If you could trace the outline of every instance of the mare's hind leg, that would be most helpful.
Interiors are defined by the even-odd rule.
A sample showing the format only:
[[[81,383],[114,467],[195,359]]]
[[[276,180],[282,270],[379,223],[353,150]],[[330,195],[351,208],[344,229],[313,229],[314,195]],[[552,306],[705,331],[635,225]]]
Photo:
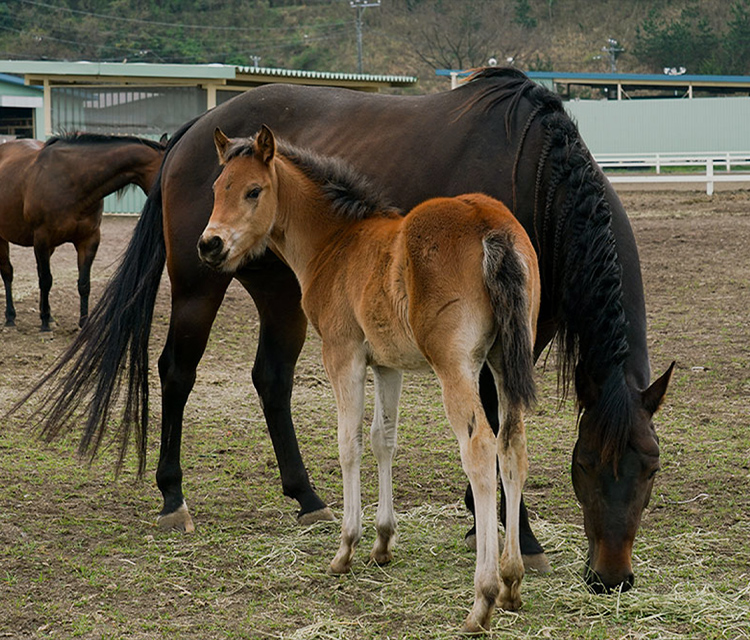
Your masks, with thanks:
[[[53,281],[50,265],[50,260],[53,250],[44,242],[34,240],[34,251],[36,260],[39,286],[39,308],[41,323],[41,331],[46,332],[51,331],[50,324],[52,319],[49,300],[49,296]]]
[[[189,278],[179,278],[172,273],[172,307],[167,341],[159,360],[159,369],[162,391],[162,426],[160,455],[156,475],[157,484],[163,496],[163,508],[159,515],[158,524],[160,528],[190,532],[194,530],[194,525],[184,499],[182,488],[182,470],[180,460],[184,408],[195,381],[197,366],[204,352],[213,321],[232,276],[216,273],[200,275],[197,271]]]
[[[291,414],[291,400],[295,366],[306,337],[307,321],[301,308],[299,286],[293,273],[270,253],[250,265],[236,276],[254,299],[260,318],[260,333],[257,351],[252,373],[253,381],[259,396],[279,467],[283,494],[299,502],[298,522],[303,525],[323,520],[333,520],[333,514],[313,489],[300,452]]]
[[[100,241],[100,230],[98,227],[93,233],[84,240],[75,244],[77,255],[77,263],[79,276],[77,285],[80,301],[79,327],[83,327],[88,318],[89,311],[90,283],[91,268],[97,252]]]
[[[13,278],[13,268],[10,259],[9,243],[0,237],[0,275],[4,283],[6,305],[5,310],[5,326],[11,327],[15,325],[16,310],[13,303],[12,288]]]
[[[379,487],[379,498],[376,519],[377,537],[370,555],[371,559],[381,565],[390,562],[392,558],[391,548],[396,528],[396,520],[393,508],[392,489],[392,467],[397,445],[398,404],[401,392],[402,378],[402,371],[381,367],[374,367],[375,397],[374,417],[371,429],[371,444],[378,463]]]

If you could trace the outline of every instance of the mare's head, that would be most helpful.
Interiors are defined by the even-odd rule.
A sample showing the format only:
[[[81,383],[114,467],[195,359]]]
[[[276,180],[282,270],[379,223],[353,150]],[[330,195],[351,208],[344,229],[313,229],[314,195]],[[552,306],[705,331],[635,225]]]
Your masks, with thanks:
[[[668,371],[645,390],[635,390],[629,385],[620,385],[620,397],[610,389],[597,386],[579,366],[576,371],[576,390],[581,406],[578,440],[573,452],[572,479],[575,492],[583,510],[585,532],[590,546],[585,573],[586,582],[593,591],[600,593],[620,588],[624,591],[633,586],[634,580],[631,558],[633,544],[643,511],[649,503],[655,477],[659,469],[659,445],[652,418],[663,401],[674,366],[673,362]],[[614,440],[605,441],[602,436],[603,423],[614,411],[626,415],[624,436],[618,443]],[[618,406],[604,406],[613,402]]]
[[[272,230],[278,207],[277,178],[274,161],[276,157],[276,143],[273,133],[264,125],[253,139],[229,139],[218,127],[214,133],[214,141],[222,171],[213,185],[214,205],[210,219],[199,240],[198,251],[201,259],[211,267],[232,273],[247,260],[260,255],[266,251],[268,235]]]

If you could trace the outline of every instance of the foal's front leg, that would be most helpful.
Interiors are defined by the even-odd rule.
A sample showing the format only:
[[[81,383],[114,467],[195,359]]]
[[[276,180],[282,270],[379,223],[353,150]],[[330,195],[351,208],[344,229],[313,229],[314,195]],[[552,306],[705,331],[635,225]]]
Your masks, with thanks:
[[[383,367],[374,367],[375,397],[375,409],[371,432],[371,444],[378,463],[379,487],[379,498],[376,519],[377,537],[370,555],[371,559],[381,565],[392,561],[391,549],[396,529],[396,520],[393,508],[392,489],[392,467],[397,445],[398,404],[401,392],[402,378],[401,371]]]
[[[362,451],[362,423],[364,415],[364,400],[366,369],[366,360],[363,352],[326,344],[324,340],[323,351],[323,361],[336,398],[338,419],[338,435],[339,459],[342,472],[344,513],[342,521],[340,546],[330,565],[331,572],[338,574],[344,573],[350,570],[355,549],[362,535],[361,512],[360,466]]]

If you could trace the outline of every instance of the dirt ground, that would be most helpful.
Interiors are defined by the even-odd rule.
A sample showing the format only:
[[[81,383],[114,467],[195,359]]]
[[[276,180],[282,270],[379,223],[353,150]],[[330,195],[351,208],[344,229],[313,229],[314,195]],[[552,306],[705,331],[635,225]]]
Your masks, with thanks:
[[[750,191],[723,191],[709,197],[699,192],[654,192],[622,191],[622,198],[631,217],[641,256],[649,322],[649,344],[654,377],[664,371],[672,360],[678,361],[671,397],[656,425],[663,438],[665,472],[671,473],[659,487],[644,526],[664,526],[664,536],[688,523],[708,529],[727,531],[747,520],[750,489],[750,450],[748,446],[748,401],[750,397]],[[39,333],[38,296],[33,251],[12,246],[11,255],[15,270],[16,328],[0,330],[0,414],[4,413],[66,346],[78,329],[75,254],[70,246],[58,248],[52,259],[54,282],[50,302],[56,323],[51,334]],[[232,285],[221,310],[187,410],[186,420],[228,420],[227,432],[249,421],[256,427],[262,423],[250,383],[250,371],[257,332],[257,319],[251,300],[239,286]],[[575,508],[556,500],[558,481],[569,463],[569,446],[534,453],[532,444],[532,471],[527,487],[535,513],[546,519],[580,518]],[[92,301],[96,301],[130,236],[135,218],[104,218],[101,247],[93,268]],[[319,393],[325,377],[313,351],[301,361],[296,377],[301,399],[305,393]],[[152,341],[152,363],[163,344],[169,315],[168,283],[165,275],[156,311]],[[0,446],[0,483],[6,486],[20,483],[10,448]],[[140,490],[149,497],[143,519],[155,517],[161,502],[149,475]],[[17,524],[0,517],[0,548],[7,550],[14,544]],[[270,452],[262,454],[270,491],[280,493]],[[18,597],[24,586],[0,580],[0,597]],[[51,584],[45,598],[67,598],[66,583]],[[717,445],[708,452],[697,445],[709,428],[719,427],[710,433]],[[455,484],[430,493],[438,498],[457,499]],[[32,504],[35,514],[54,509],[41,496]],[[335,471],[335,460],[329,460],[314,474],[319,478]],[[397,499],[407,503],[425,499],[403,490]],[[158,382],[153,378],[152,409],[158,415]],[[32,637],[45,622],[34,618],[26,630]],[[37,530],[36,545],[50,544],[43,527]],[[232,426],[232,407],[243,406],[243,417]],[[0,574],[14,571],[13,559],[7,554]],[[156,462],[152,451],[149,468]],[[159,434],[152,434],[153,447]],[[48,499],[59,502],[59,494]],[[289,514],[295,506],[287,502]],[[49,536],[60,535],[50,528]]]

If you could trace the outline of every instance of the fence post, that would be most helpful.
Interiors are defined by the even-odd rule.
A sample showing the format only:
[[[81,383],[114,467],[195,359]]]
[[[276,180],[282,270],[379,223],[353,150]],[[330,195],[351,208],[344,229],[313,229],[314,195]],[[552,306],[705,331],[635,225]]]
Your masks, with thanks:
[[[660,166],[661,168],[660,161],[660,156],[657,152],[655,160],[656,163],[655,166],[656,170],[656,174],[660,174]]]
[[[707,195],[712,196],[714,192],[714,173],[713,158],[709,158],[706,162],[706,177],[707,181],[706,186],[706,191]]]

